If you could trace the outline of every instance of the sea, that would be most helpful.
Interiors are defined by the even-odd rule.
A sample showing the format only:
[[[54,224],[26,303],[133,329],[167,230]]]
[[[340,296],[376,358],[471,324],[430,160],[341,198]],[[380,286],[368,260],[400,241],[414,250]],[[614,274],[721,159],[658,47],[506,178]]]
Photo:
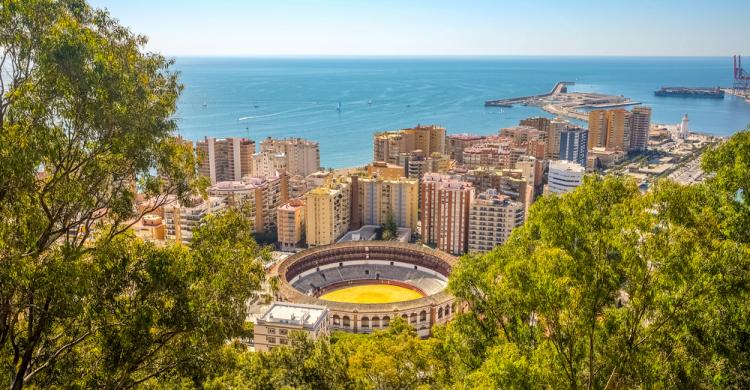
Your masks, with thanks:
[[[500,128],[517,125],[520,119],[532,116],[553,116],[536,107],[489,108],[483,106],[486,100],[538,94],[550,91],[557,81],[573,81],[568,91],[593,92],[623,96],[653,107],[653,123],[676,124],[688,113],[692,130],[726,137],[750,124],[750,103],[728,94],[723,100],[654,96],[654,91],[663,86],[712,87],[732,85],[732,62],[730,57],[358,57],[241,57],[225,58],[211,57],[189,58],[177,57],[173,69],[179,72],[184,90],[179,100],[176,117],[180,135],[193,141],[207,137],[248,137],[257,141],[267,137],[300,137],[320,142],[321,166],[337,168],[365,165],[372,159],[372,136],[374,132],[431,124],[444,126],[448,133],[496,134]]]

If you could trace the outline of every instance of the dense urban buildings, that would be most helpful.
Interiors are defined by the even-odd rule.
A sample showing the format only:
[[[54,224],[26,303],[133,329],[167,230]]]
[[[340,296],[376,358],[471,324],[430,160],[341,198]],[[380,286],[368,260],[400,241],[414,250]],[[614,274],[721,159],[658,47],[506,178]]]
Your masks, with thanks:
[[[328,333],[328,307],[322,306],[283,302],[274,302],[262,316],[257,319],[253,330],[254,346],[256,351],[267,351],[275,347],[288,345],[291,332],[303,332],[313,340]]]
[[[426,155],[430,155],[435,152],[440,153],[445,153],[445,144],[446,132],[444,128],[434,125],[425,126],[419,125],[415,127],[401,130],[377,133],[374,135],[373,142],[374,149],[373,161],[381,161],[396,164],[401,153],[409,153],[419,149]]]
[[[448,154],[450,158],[458,163],[463,163],[463,153],[466,148],[482,142],[486,139],[486,136],[473,135],[469,134],[453,134],[446,137],[446,154]]]
[[[475,189],[470,183],[454,180],[450,176],[432,173],[424,175],[421,186],[421,233],[423,241],[430,244],[436,244],[438,248],[452,254],[461,254],[466,252],[468,239],[468,225],[469,211],[474,197]]]
[[[569,128],[560,132],[559,139],[559,151],[558,155],[560,160],[563,160],[575,162],[583,166],[586,166],[587,160],[588,130],[577,128]]]
[[[305,217],[306,231],[306,239],[308,246],[312,247],[331,244],[348,231],[350,224],[350,209],[351,193],[350,184],[343,181],[337,181],[322,186],[309,191],[306,198],[306,213]]]
[[[283,167],[289,175],[299,175],[306,176],[320,170],[320,158],[319,143],[299,138],[275,139],[269,137],[260,142],[260,150],[259,154],[268,154],[272,156],[280,156],[284,160]],[[283,165],[280,163],[272,163],[271,166],[276,165]],[[274,158],[270,157],[271,162]]]
[[[562,194],[573,190],[581,184],[585,173],[585,168],[577,163],[567,161],[557,160],[549,163],[548,178],[548,191],[552,193]]]
[[[176,200],[164,207],[164,222],[166,226],[166,239],[184,243],[190,243],[193,236],[193,232],[200,224],[202,219],[209,214],[219,212],[225,209],[227,206],[225,198],[212,196],[205,200],[199,198],[191,199],[188,203],[180,204]]]
[[[221,181],[241,180],[245,175],[251,175],[252,169],[252,157],[255,152],[255,145],[254,141],[244,138],[232,138],[218,139],[211,137],[207,137],[203,140],[197,142],[196,147],[200,163],[199,172],[201,175],[209,178],[212,184]]]
[[[210,196],[221,197],[225,199],[227,204],[236,208],[244,213],[252,222],[253,232],[265,232],[272,231],[276,225],[276,208],[288,200],[288,177],[283,174],[279,176],[262,178],[254,177],[247,177],[240,181],[232,181],[218,182],[207,189]]]
[[[486,252],[492,250],[495,246],[503,244],[510,236],[512,230],[523,224],[525,216],[525,208],[523,203],[514,201],[508,196],[499,194],[496,190],[490,189],[484,192],[479,193],[471,206],[469,217],[469,235],[468,248],[469,252]]]
[[[352,228],[356,229],[364,225],[384,225],[390,222],[394,223],[397,227],[405,227],[413,231],[417,230],[418,214],[419,185],[417,180],[404,178],[394,179],[388,179],[352,176],[351,180],[352,196]]]

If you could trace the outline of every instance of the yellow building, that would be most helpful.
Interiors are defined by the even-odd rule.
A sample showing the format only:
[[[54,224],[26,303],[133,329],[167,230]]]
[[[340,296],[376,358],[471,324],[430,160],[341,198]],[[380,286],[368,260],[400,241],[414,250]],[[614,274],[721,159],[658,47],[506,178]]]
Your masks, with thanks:
[[[630,126],[631,112],[623,109],[608,110],[608,119],[607,140],[606,147],[611,150],[621,150],[625,151],[629,150],[630,144]]]
[[[424,154],[428,156],[435,152],[440,153],[445,153],[446,147],[446,129],[439,126],[433,125],[422,126],[418,124],[416,127],[394,131],[376,133],[373,138],[374,152],[373,161],[384,161],[390,163],[395,163],[398,158],[399,154],[412,152],[416,150],[422,150]]]
[[[354,227],[366,225],[385,225],[391,218],[398,227],[404,227],[415,231],[417,227],[419,199],[419,184],[417,180],[404,178],[394,179],[372,178],[364,178],[352,177],[352,196],[357,198],[352,200],[352,223]]]
[[[306,202],[306,213],[305,217],[306,229],[306,238],[308,246],[312,247],[331,244],[348,231],[350,224],[350,184],[345,182],[333,182],[333,183],[316,188],[308,192]]]
[[[647,107],[636,107],[631,111],[623,109],[603,110],[594,110],[589,113],[589,124],[588,149],[603,148],[607,150],[628,152],[646,150],[651,118],[651,109]]]
[[[371,164],[367,166],[367,175],[371,177],[376,176],[385,179],[397,179],[405,176],[405,169],[403,166],[392,164],[387,163],[383,161],[376,161]]]

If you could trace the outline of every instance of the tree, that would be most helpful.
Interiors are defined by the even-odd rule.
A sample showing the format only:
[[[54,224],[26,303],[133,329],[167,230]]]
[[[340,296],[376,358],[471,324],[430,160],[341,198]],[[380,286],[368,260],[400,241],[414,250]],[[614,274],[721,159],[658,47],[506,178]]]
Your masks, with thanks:
[[[134,35],[103,11],[93,9],[81,0],[1,0],[0,7],[0,178],[0,318],[0,361],[3,367],[3,381],[16,390],[45,371],[52,371],[58,359],[98,332],[88,309],[98,297],[90,282],[95,254],[126,231],[133,222],[164,204],[171,193],[184,200],[196,184],[194,159],[190,150],[171,138],[175,127],[172,117],[180,88],[176,75],[168,70],[171,63],[158,55],[142,52],[146,38]],[[135,207],[135,183],[151,201],[138,213]]]
[[[553,387],[594,388],[647,386],[667,382],[686,387],[701,386],[712,382],[718,367],[711,364],[718,356],[712,353],[697,353],[699,345],[707,345],[685,329],[700,326],[703,312],[721,313],[720,292],[729,288],[726,277],[743,269],[733,284],[747,283],[748,249],[725,240],[720,233],[720,221],[707,190],[700,186],[687,187],[660,181],[650,193],[641,195],[633,181],[613,177],[599,178],[587,177],[583,185],[571,194],[542,198],[533,205],[529,219],[523,227],[514,231],[509,242],[487,255],[465,257],[451,276],[450,289],[469,305],[470,312],[457,321],[455,332],[472,341],[455,364],[464,365],[475,385],[519,386],[519,378],[534,378],[534,383]]]

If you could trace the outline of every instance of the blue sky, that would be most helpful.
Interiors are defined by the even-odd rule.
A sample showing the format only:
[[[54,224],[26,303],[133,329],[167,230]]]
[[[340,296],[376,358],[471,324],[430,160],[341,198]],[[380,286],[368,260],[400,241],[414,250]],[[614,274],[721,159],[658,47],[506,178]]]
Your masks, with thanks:
[[[292,0],[247,1],[235,0],[89,0],[92,5],[106,8],[125,25],[150,38],[149,49],[169,55],[223,55],[242,56],[265,55],[525,55],[722,56],[736,53],[750,55],[750,30],[746,18],[750,13],[750,0],[598,0],[476,0],[368,0],[324,0],[314,1]]]

